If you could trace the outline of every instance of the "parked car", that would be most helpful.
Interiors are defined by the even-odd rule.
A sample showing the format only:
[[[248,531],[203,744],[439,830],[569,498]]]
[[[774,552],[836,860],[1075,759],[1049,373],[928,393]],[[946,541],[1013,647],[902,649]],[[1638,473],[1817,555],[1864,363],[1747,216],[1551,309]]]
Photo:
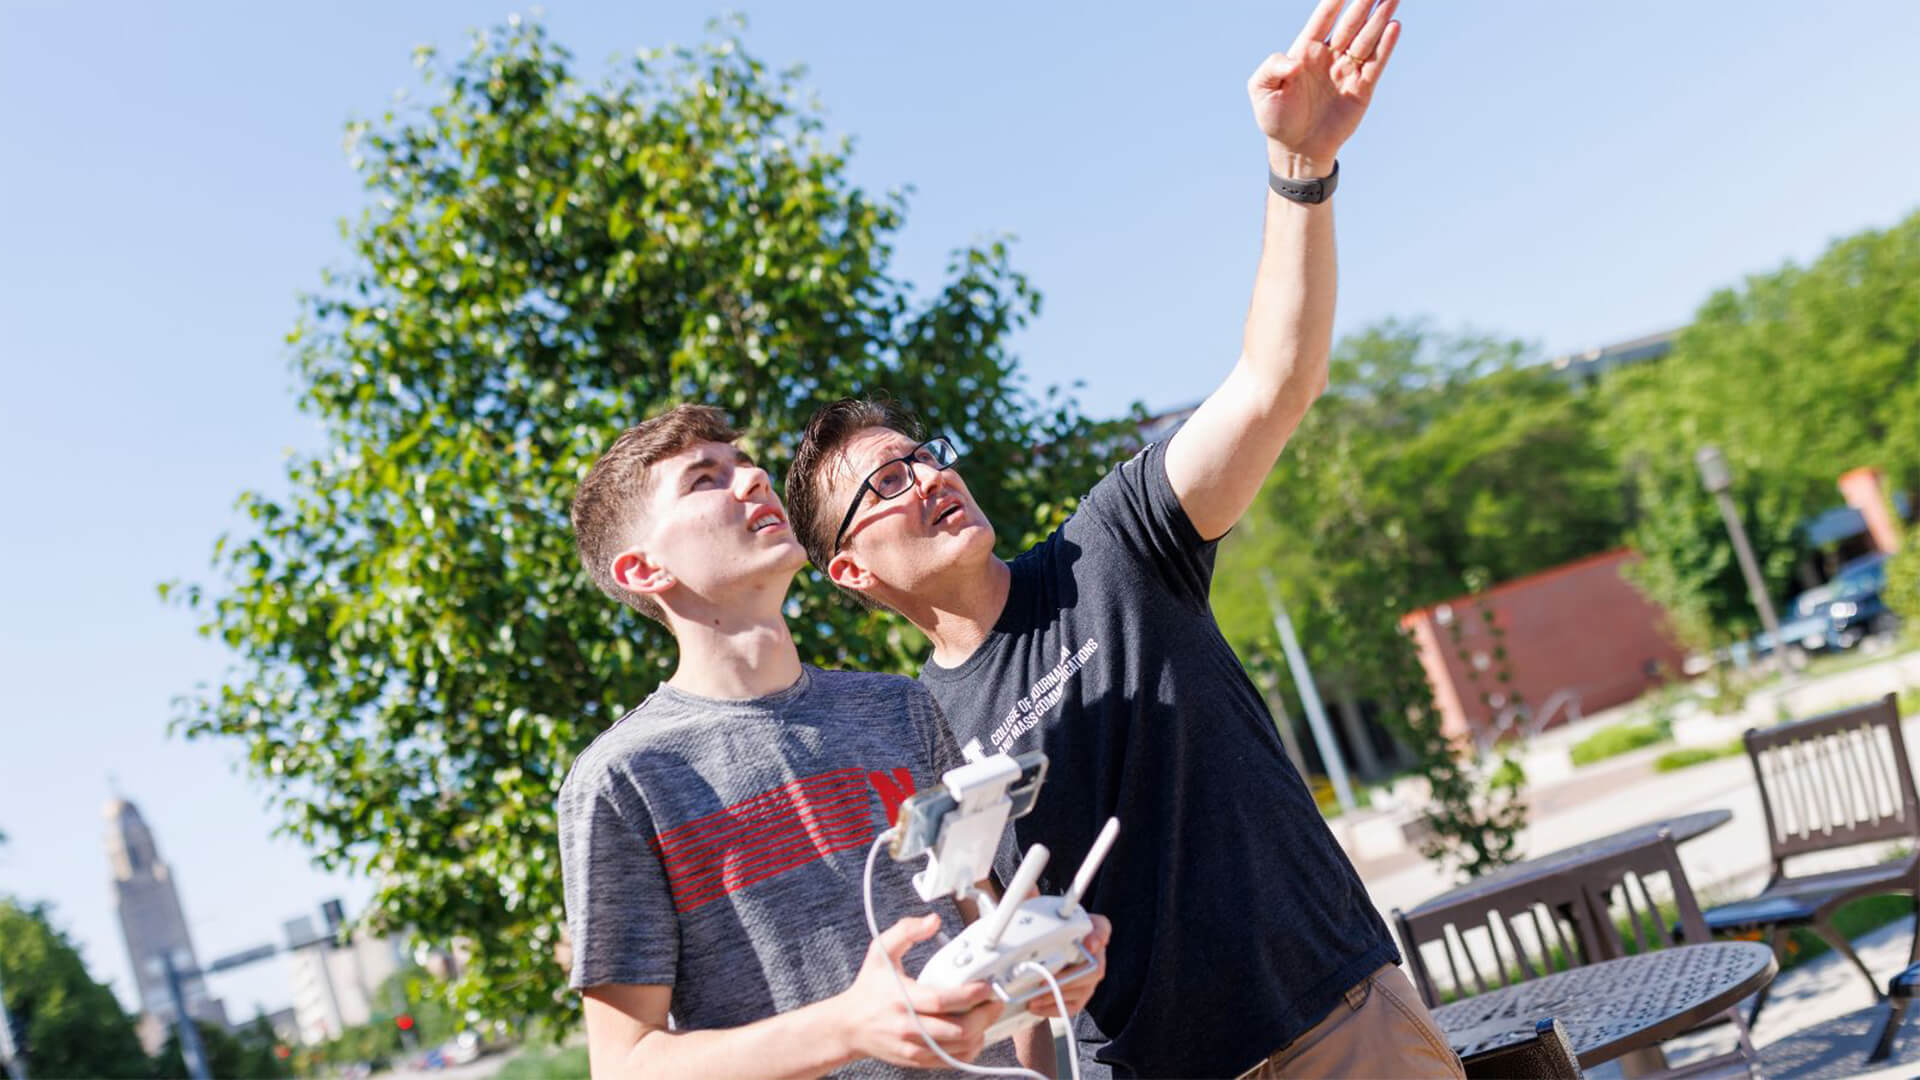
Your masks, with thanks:
[[[1788,664],[1799,667],[1808,653],[1850,650],[1870,635],[1891,632],[1899,621],[1884,602],[1886,554],[1874,553],[1848,561],[1830,582],[1798,594],[1781,614],[1780,638],[1785,644]],[[1773,637],[1763,631],[1744,646],[1737,644],[1729,651],[1744,657],[1765,657],[1774,651]]]
[[[451,1065],[461,1065],[468,1064],[478,1059],[483,1053],[482,1040],[477,1032],[469,1030],[461,1032],[442,1046],[441,1050],[446,1061]]]
[[[1897,624],[1897,619],[1884,602],[1887,556],[1883,553],[1874,553],[1849,561],[1827,585],[1801,594],[1794,602],[1795,616],[1825,620],[1823,640],[1806,645],[1812,651],[1851,649],[1871,634],[1890,632]]]
[[[1780,625],[1780,638],[1785,644],[1785,658],[1790,667],[1798,669],[1806,663],[1806,654],[1826,649],[1830,634],[1830,620],[1823,610],[1815,614],[1785,618]],[[1748,644],[1735,643],[1729,651],[1737,663],[1743,663],[1747,657],[1760,658],[1768,656],[1774,651],[1773,636],[1763,630]]]
[[[1870,634],[1888,633],[1897,627],[1898,619],[1885,602],[1887,555],[1873,554],[1854,561],[1835,578],[1835,596],[1827,609],[1831,623],[1830,640],[1837,648],[1851,648]]]

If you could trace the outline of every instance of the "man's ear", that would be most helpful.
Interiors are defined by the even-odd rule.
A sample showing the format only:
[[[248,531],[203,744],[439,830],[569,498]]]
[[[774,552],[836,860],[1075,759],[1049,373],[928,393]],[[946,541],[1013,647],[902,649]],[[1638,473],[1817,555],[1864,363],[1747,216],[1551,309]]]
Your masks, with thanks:
[[[658,563],[652,561],[642,549],[630,548],[620,553],[614,558],[611,569],[613,580],[622,587],[638,594],[656,596],[665,592],[676,583],[674,576]]]
[[[834,554],[826,566],[826,576],[836,585],[855,592],[868,592],[877,582],[871,572],[861,564],[855,556],[843,550]]]

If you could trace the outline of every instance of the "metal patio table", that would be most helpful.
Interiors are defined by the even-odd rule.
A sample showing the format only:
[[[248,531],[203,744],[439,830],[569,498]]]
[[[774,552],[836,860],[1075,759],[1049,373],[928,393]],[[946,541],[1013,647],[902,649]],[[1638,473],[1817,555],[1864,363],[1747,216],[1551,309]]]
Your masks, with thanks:
[[[1713,809],[1648,823],[1494,870],[1447,892],[1431,898],[1406,912],[1409,917],[1415,917],[1437,908],[1448,906],[1519,883],[1554,877],[1652,840],[1663,829],[1671,833],[1675,844],[1682,843],[1726,824],[1733,815],[1726,809]]]
[[[1437,1008],[1432,1013],[1455,1051],[1465,1056],[1532,1038],[1536,1021],[1550,1017],[1561,1022],[1583,1069],[1658,1045],[1703,1023],[1770,983],[1779,968],[1770,948],[1753,942],[1716,942],[1674,947],[1570,969],[1483,993]]]

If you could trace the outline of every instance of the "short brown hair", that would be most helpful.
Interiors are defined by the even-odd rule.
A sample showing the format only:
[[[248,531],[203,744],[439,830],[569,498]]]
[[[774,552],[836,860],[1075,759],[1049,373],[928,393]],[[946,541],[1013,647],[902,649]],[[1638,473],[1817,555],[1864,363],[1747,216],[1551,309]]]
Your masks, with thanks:
[[[611,561],[631,543],[644,519],[645,500],[652,489],[651,466],[700,442],[734,443],[739,437],[720,410],[710,406],[682,404],[625,430],[589,469],[572,502],[571,517],[577,551],[592,580],[604,593],[667,626],[664,609],[652,598],[620,586],[612,576]]]
[[[790,523],[812,562],[823,574],[833,554],[832,547],[844,508],[822,505],[830,490],[831,464],[839,458],[848,442],[862,431],[876,427],[892,430],[918,442],[923,439],[922,427],[907,409],[892,400],[843,398],[818,409],[809,421],[787,473],[785,494]],[[851,598],[872,609],[885,607],[862,593],[843,589]]]

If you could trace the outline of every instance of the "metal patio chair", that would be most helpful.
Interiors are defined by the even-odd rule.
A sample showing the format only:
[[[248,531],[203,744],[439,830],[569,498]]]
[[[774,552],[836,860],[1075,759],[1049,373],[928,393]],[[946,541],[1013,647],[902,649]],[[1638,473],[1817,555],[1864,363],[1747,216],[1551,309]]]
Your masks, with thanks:
[[[1551,878],[1519,882],[1508,888],[1412,915],[1396,910],[1391,913],[1415,985],[1430,1008],[1442,1005],[1441,989],[1427,960],[1438,948],[1455,994],[1467,996],[1579,966],[1708,939],[1707,925],[1681,864],[1671,835],[1664,830],[1648,840],[1581,864]],[[1737,1030],[1734,1049],[1675,1071],[1674,1075],[1746,1074],[1757,1057],[1738,1009],[1730,1009],[1699,1029],[1730,1021]],[[1641,1075],[1666,1071],[1665,1057],[1654,1051],[1635,1051],[1636,1073]],[[1661,899],[1667,896],[1678,922],[1670,922]]]
[[[1461,1063],[1469,1080],[1579,1080],[1583,1074],[1564,1028],[1552,1017],[1536,1022],[1534,1036],[1527,1041],[1464,1057]]]
[[[1875,702],[1744,735],[1765,815],[1773,870],[1767,884],[1756,897],[1707,910],[1706,926],[1715,933],[1759,931],[1778,957],[1785,945],[1783,930],[1805,926],[1851,961],[1884,1001],[1879,982],[1831,921],[1836,910],[1853,900],[1884,893],[1915,895],[1920,856],[1913,850],[1891,861],[1862,867],[1796,875],[1789,873],[1788,862],[1810,855],[1900,840],[1920,847],[1920,804],[1893,694]],[[1909,965],[1920,961],[1920,936],[1918,932],[1909,951]],[[1755,1021],[1767,997],[1762,989],[1747,1022]]]

